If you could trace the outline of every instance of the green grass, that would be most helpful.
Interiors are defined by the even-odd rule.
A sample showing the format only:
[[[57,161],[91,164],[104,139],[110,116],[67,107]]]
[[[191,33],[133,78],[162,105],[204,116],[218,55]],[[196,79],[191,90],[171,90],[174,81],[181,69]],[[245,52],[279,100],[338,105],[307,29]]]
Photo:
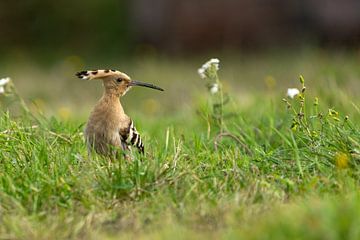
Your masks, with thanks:
[[[0,238],[9,239],[126,239],[130,238],[149,239],[209,239],[360,239],[360,164],[359,95],[348,90],[359,84],[341,75],[332,81],[319,78],[318,83],[306,77],[306,109],[302,108],[300,99],[289,99],[290,110],[282,100],[286,87],[280,90],[249,90],[246,100],[230,90],[231,102],[223,108],[225,128],[237,141],[227,136],[218,141],[217,151],[214,146],[219,127],[213,118],[209,96],[205,91],[184,107],[162,112],[157,116],[151,112],[129,111],[137,123],[146,143],[146,155],[143,159],[136,153],[132,162],[121,160],[112,162],[98,156],[88,158],[82,135],[84,118],[77,116],[64,120],[59,116],[51,117],[38,112],[26,113],[19,107],[13,112],[4,111],[0,117]],[[19,106],[16,96],[0,96],[3,106]],[[290,86],[302,87],[298,80],[293,80]],[[313,104],[315,95],[319,98],[319,106]],[[298,117],[301,108],[304,117]],[[278,64],[271,63],[276,69]],[[195,72],[197,66],[191,66]],[[313,75],[322,75],[321,71]]]

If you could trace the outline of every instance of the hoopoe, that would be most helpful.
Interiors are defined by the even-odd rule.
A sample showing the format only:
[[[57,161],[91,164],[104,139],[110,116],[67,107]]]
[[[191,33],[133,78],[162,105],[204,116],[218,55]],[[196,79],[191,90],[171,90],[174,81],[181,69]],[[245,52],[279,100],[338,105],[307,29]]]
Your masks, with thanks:
[[[120,101],[120,97],[124,96],[132,86],[142,86],[164,91],[163,89],[152,84],[132,80],[127,74],[114,70],[94,70],[90,71],[83,71],[76,73],[76,76],[85,80],[91,80],[98,79],[103,81],[104,91],[103,95],[94,108],[91,113],[85,129],[85,139],[89,152],[93,149],[99,154],[116,158],[121,151],[125,155],[125,151],[128,150],[130,145],[136,146],[141,153],[144,154],[144,144],[131,118],[126,115]]]

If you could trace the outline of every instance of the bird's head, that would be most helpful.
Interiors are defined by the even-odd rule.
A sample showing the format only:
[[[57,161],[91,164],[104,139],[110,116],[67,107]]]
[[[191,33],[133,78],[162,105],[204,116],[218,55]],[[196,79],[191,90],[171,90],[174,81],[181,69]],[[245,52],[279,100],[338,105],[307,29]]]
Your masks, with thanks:
[[[110,93],[119,96],[124,96],[129,89],[133,86],[141,86],[151,88],[162,91],[164,91],[163,89],[152,84],[137,81],[133,80],[126,74],[119,71],[113,70],[94,70],[90,71],[83,71],[76,73],[76,77],[86,80],[93,80],[98,79],[103,81],[104,88],[106,93]]]

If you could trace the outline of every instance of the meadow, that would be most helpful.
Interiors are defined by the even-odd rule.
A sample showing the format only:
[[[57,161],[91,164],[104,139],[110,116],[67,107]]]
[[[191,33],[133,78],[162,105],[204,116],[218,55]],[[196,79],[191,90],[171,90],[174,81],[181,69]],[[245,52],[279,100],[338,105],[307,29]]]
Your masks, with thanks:
[[[360,92],[360,53],[355,51],[332,52],[323,50],[305,50],[300,51],[212,56],[170,58],[156,55],[123,60],[82,58],[73,55],[52,63],[35,62],[24,56],[19,56],[14,60],[1,60],[0,77],[12,77],[0,99],[0,239],[258,239],[360,239]],[[95,155],[90,159],[83,139],[83,128],[91,108],[102,95],[101,83],[81,81],[73,76],[76,70],[114,68],[127,73],[135,79],[151,82],[164,88],[164,93],[143,89],[133,89],[122,99],[126,112],[133,118],[145,142],[145,157],[134,152],[133,162],[122,159],[114,161]],[[196,70],[211,57],[220,57],[219,71],[213,65],[203,80]],[[286,96],[288,88],[297,88],[301,92],[293,98]]]

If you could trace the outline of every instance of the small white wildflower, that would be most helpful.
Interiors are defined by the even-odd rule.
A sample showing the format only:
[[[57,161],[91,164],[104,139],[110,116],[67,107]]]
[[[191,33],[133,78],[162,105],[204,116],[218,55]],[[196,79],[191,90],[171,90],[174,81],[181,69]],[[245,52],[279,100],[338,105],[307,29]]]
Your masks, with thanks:
[[[198,71],[198,73],[202,79],[206,78],[205,71],[203,68],[199,68]]]
[[[217,93],[219,90],[219,85],[216,83],[214,84],[210,87],[210,93],[213,94]]]
[[[291,98],[293,98],[299,94],[301,92],[296,88],[289,88],[287,91],[287,96]]]
[[[9,84],[10,78],[9,77],[5,78],[0,79],[0,86],[5,86],[8,82]]]
[[[169,166],[166,162],[163,166],[164,169],[169,169]]]
[[[220,60],[216,58],[213,58],[211,59],[206,63],[205,64],[206,67],[209,68],[210,68],[211,65],[214,65],[217,71],[218,69],[219,71],[219,66]]]
[[[198,69],[198,74],[199,72],[200,77],[204,79],[207,76],[206,73],[211,67],[211,66],[215,66],[216,71],[219,70],[219,66],[220,60],[216,58],[213,58],[211,59],[202,65],[202,67]]]
[[[3,94],[5,92],[5,88],[6,84],[8,84],[10,82],[10,78],[8,77],[6,78],[4,78],[0,79],[0,94]]]

